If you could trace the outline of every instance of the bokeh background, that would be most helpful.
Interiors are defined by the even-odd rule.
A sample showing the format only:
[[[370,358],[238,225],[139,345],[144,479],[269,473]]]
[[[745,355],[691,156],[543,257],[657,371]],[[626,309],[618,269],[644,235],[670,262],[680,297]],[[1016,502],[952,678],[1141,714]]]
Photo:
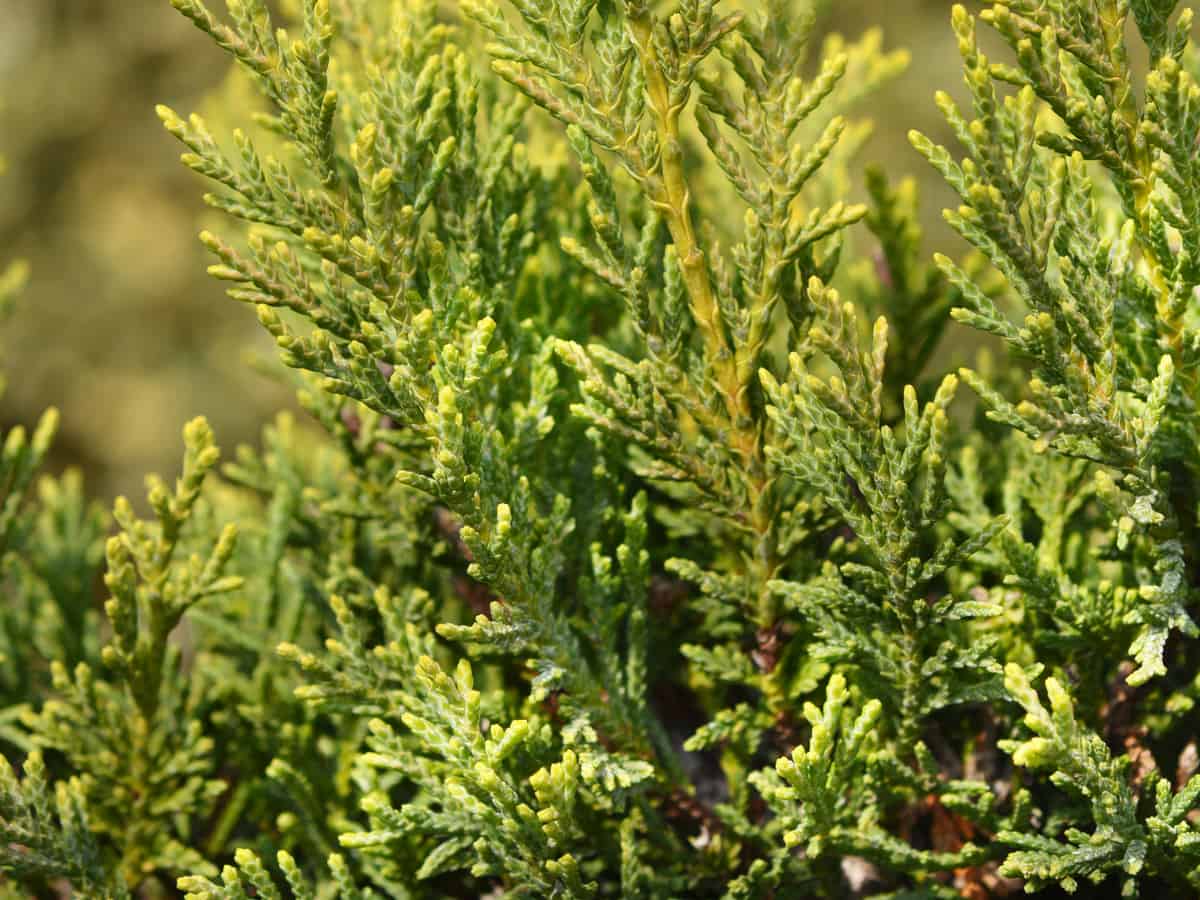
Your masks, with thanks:
[[[178,163],[179,147],[162,129],[153,111],[158,101],[184,112],[215,107],[214,95],[230,92],[228,59],[163,0],[0,0],[0,153],[8,160],[8,174],[0,183],[0,261],[22,256],[31,264],[31,279],[11,319],[0,329],[0,365],[8,376],[8,389],[0,400],[0,428],[35,421],[42,408],[54,404],[63,412],[57,463],[83,465],[93,493],[106,498],[120,492],[138,493],[146,471],[175,472],[181,424],[198,413],[209,417],[224,448],[254,439],[260,424],[290,399],[287,389],[247,364],[247,358],[271,353],[250,310],[225,298],[221,286],[204,275],[207,262],[195,234],[213,220],[200,201],[205,185]],[[919,177],[931,250],[949,242],[938,211],[952,200],[905,141],[911,127],[948,141],[932,103],[933,89],[960,84],[957,55],[949,25],[950,0],[832,0],[825,26],[853,37],[872,25],[883,26],[887,47],[910,47],[914,61],[908,72],[877,97],[872,114],[878,128],[863,160]]]

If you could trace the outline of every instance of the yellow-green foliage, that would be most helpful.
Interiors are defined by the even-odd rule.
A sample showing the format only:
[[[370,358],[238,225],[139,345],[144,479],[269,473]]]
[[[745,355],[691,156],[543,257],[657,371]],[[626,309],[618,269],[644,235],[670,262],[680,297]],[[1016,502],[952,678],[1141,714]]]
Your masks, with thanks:
[[[914,132],[912,142],[962,199],[946,217],[974,251],[926,261],[914,188],[895,159],[856,186],[872,93],[906,66],[877,33],[813,46],[821,3],[695,0],[297,0],[279,22],[263,0],[172,0],[260,89],[266,110],[227,133],[161,106],[158,114],[231,222],[200,237],[231,297],[251,306],[299,381],[307,425],[286,414],[223,467],[205,420],[188,424],[180,480],[147,479],[146,518],[121,498],[101,563],[105,519],[85,504],[75,475],[29,490],[53,429],[10,434],[0,467],[0,576],[9,595],[0,630],[22,665],[5,670],[2,738],[14,763],[0,772],[0,865],[15,886],[100,896],[275,897],[944,897],[1086,889],[1094,896],[1190,897],[1200,890],[1196,761],[1198,518],[1200,107],[1188,13],[1163,0],[1014,0],[952,14],[972,110],[936,97],[965,158]],[[950,318],[998,338],[1006,359],[943,375],[938,345]],[[976,45],[980,21],[1011,47],[993,64]],[[88,594],[103,569],[105,627]],[[1150,50],[1149,76],[1133,76],[1136,46]]]

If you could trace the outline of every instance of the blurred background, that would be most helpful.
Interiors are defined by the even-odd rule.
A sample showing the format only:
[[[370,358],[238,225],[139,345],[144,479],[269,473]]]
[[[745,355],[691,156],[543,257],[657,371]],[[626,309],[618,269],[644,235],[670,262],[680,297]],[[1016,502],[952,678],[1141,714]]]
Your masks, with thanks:
[[[93,493],[106,499],[120,492],[138,494],[144,472],[175,473],[182,424],[197,413],[208,416],[227,454],[238,442],[254,440],[259,425],[289,399],[289,392],[245,363],[248,355],[271,353],[250,309],[226,299],[220,286],[205,275],[206,260],[195,234],[215,221],[202,204],[203,182],[178,164],[179,147],[159,125],[153,105],[164,102],[182,113],[203,109],[229,76],[228,59],[163,0],[0,0],[0,154],[7,158],[8,173],[0,182],[0,263],[21,256],[31,264],[31,278],[11,318],[0,330],[0,366],[8,376],[8,389],[0,399],[0,429],[33,422],[44,407],[55,404],[63,413],[56,462],[83,465]],[[863,161],[881,163],[897,178],[905,173],[919,176],[930,251],[948,242],[938,211],[952,199],[906,142],[910,127],[948,141],[931,99],[935,87],[954,88],[960,84],[957,53],[949,26],[950,0],[832,0],[826,27],[853,37],[875,23],[884,28],[886,46],[911,48],[914,62],[908,72],[878,97],[872,114],[878,128]]]

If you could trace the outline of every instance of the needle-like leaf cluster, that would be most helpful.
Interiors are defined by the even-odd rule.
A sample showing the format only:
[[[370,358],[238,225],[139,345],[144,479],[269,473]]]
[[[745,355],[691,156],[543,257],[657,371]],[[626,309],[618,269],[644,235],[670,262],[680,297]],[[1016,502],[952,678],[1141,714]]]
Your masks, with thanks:
[[[118,499],[110,521],[85,500],[78,475],[45,476],[55,419],[7,433],[0,462],[0,610],[1,871],[15,889],[110,897],[266,898],[621,897],[980,897],[1079,889],[1184,898],[1199,890],[1196,582],[1200,580],[1197,292],[1200,288],[1200,87],[1189,13],[1164,0],[1011,0],[951,15],[968,90],[936,99],[963,157],[916,133],[911,140],[962,200],[945,218],[971,249],[927,261],[914,181],[860,162],[871,126],[859,113],[907,63],[875,33],[819,40],[821,3],[693,0],[293,0],[274,14],[266,0],[170,1],[227,54],[259,98],[229,132],[161,106],[159,116],[231,225],[201,236],[231,297],[254,308],[296,390],[303,417],[285,413],[224,465],[203,419],[188,424],[179,481],[150,478],[140,507]],[[942,375],[953,320],[993,342],[973,369]],[[979,48],[980,22],[1009,47],[996,63]]]

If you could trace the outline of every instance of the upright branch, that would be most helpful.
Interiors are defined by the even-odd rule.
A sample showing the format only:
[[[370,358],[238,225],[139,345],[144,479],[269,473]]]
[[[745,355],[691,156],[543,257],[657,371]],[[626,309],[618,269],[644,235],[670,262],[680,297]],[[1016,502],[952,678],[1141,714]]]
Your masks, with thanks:
[[[1169,486],[1172,478],[1200,473],[1192,434],[1196,426],[1199,333],[1185,323],[1182,312],[1200,282],[1200,248],[1185,212],[1200,190],[1200,174],[1192,158],[1197,124],[1191,107],[1200,90],[1181,64],[1192,17],[1186,10],[1170,25],[1174,3],[1137,4],[1136,22],[1156,57],[1142,97],[1137,94],[1126,44],[1127,3],[1062,0],[1049,4],[1005,0],[981,16],[1011,44],[1018,65],[992,64],[977,47],[974,18],[958,5],[952,15],[975,115],[969,120],[946,94],[938,94],[937,102],[968,154],[961,162],[916,132],[911,140],[964,200],[946,220],[990,260],[1027,311],[1021,326],[1010,321],[978,282],[945,257],[937,262],[962,299],[954,318],[1001,338],[1031,363],[1025,399],[1014,403],[970,370],[961,374],[990,408],[989,416],[1028,435],[1039,449],[1093,462],[1101,494],[1112,511],[1113,537],[1121,553],[1148,547],[1153,569],[1140,575],[1142,602],[1128,612],[1127,623],[1136,627],[1129,650],[1138,665],[1129,682],[1136,685],[1165,673],[1167,635],[1176,630],[1192,636],[1198,632],[1187,610],[1196,571],[1183,537],[1195,526],[1195,507]],[[1101,170],[1122,201],[1116,217],[1096,201]]]

